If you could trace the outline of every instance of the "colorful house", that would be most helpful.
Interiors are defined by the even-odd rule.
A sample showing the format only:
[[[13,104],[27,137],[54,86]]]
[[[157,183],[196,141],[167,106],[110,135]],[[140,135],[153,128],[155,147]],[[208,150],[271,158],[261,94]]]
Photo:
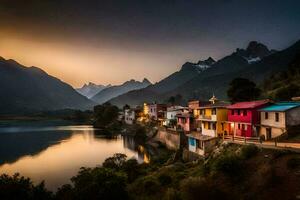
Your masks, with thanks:
[[[277,137],[285,133],[288,133],[289,128],[300,125],[300,102],[280,102],[260,109],[260,128],[259,133],[267,140]]]
[[[150,119],[157,120],[164,119],[165,117],[165,113],[167,109],[167,106],[164,104],[159,104],[155,103],[151,104],[146,104],[145,102],[144,107],[144,115],[148,116]]]
[[[193,113],[196,119],[196,132],[192,132],[186,136],[188,136],[188,145],[189,151],[196,153],[203,156],[207,156],[215,147],[218,140],[218,134],[222,135],[222,131],[224,131],[225,127],[225,122],[223,122],[227,120],[227,110],[226,106],[229,105],[222,102],[218,102],[218,100],[214,95],[209,101],[209,103],[203,104],[198,106],[195,110],[194,108]]]
[[[196,120],[200,123],[197,123],[198,127],[200,124],[200,131],[202,135],[206,135],[212,137],[217,137],[222,135],[225,130],[225,125],[226,127],[225,121],[227,121],[227,108],[228,104],[222,102],[218,102],[217,98],[214,96],[210,99],[210,103],[204,106],[199,107],[196,111],[198,114]]]
[[[197,132],[193,132],[189,134],[188,135],[188,149],[189,151],[205,157],[208,156],[211,151],[213,151],[218,141],[218,138],[200,134]]]
[[[246,137],[258,137],[259,133],[257,129],[257,126],[260,122],[260,114],[259,110],[271,104],[269,100],[258,100],[260,101],[242,102],[236,103],[227,107],[228,111],[228,117],[226,130],[223,132],[229,135],[239,136]]]
[[[126,109],[124,112],[124,120],[126,124],[131,124],[129,125],[136,123],[137,119],[142,116],[142,109],[140,108],[134,108],[130,109]]]
[[[187,112],[183,112],[179,114],[176,115],[177,121],[177,129],[182,130],[185,132],[189,132],[194,130],[195,129],[194,124],[194,117],[192,113],[188,111]]]
[[[175,124],[176,122],[176,116],[181,113],[188,111],[188,108],[187,107],[177,106],[171,106],[167,108],[166,114],[166,118],[164,120],[163,125],[166,126],[171,126]],[[173,123],[174,121],[175,123]]]

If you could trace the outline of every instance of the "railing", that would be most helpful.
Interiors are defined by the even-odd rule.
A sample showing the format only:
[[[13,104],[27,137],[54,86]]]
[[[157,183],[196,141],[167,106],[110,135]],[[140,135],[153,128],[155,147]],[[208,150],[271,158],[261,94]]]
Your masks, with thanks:
[[[225,140],[235,142],[251,143],[260,143],[261,145],[262,141],[260,137],[248,137],[238,136],[228,135],[224,135],[222,136],[223,140]]]

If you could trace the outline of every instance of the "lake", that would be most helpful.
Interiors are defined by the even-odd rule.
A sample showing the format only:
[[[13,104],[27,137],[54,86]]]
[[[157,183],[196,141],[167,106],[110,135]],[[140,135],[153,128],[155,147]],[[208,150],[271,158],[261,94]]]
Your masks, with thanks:
[[[143,147],[136,144],[133,138],[128,136],[124,137],[120,136],[107,136],[100,131],[90,126],[58,123],[40,122],[24,122],[11,124],[0,123],[0,174],[5,173],[12,175],[17,172],[23,176],[30,177],[36,184],[44,180],[47,188],[53,191],[65,183],[70,183],[70,178],[75,175],[81,167],[94,167],[101,164],[106,158],[111,156],[116,153],[124,153],[130,158],[135,158],[140,162],[149,162],[149,157],[145,153]]]

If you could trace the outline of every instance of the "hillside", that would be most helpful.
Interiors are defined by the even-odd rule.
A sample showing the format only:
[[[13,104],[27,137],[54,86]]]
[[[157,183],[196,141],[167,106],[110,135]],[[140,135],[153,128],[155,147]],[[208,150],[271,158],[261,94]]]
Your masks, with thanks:
[[[87,109],[92,107],[94,103],[78,93],[69,85],[54,77],[49,75],[38,67],[25,67],[13,60],[6,60],[0,57],[0,114],[19,114],[44,110],[53,110],[69,108],[76,109]]]
[[[108,88],[102,90],[92,97],[92,98],[90,99],[99,104],[105,103],[106,102],[113,98],[126,93],[130,91],[136,90],[148,87],[148,86],[152,84],[145,78],[142,82],[137,81],[133,80],[133,79],[122,84],[123,85],[112,86]]]
[[[183,64],[180,70],[172,74],[160,81],[146,88],[139,90],[129,92],[116,98],[113,98],[110,102],[119,106],[122,106],[125,101],[127,104],[136,105],[140,104],[146,101],[147,102],[158,100],[160,96],[168,92],[172,91],[181,85],[185,83],[207,70],[216,62],[211,58],[207,59],[201,62],[201,60],[196,63],[187,62]]]
[[[281,51],[270,50],[263,44],[256,42],[250,42],[246,49],[237,49],[234,53],[219,60],[213,64],[208,68],[200,73],[198,73],[189,80],[188,80],[182,84],[177,84],[177,86],[170,90],[162,93],[147,89],[132,92],[123,95],[111,100],[110,102],[119,106],[126,104],[136,105],[145,102],[149,96],[151,101],[155,100],[161,102],[168,98],[177,94],[181,94],[186,100],[195,98],[206,99],[210,97],[214,93],[218,98],[225,99],[227,98],[226,91],[227,91],[229,82],[236,77],[242,77],[247,78],[261,84],[264,79],[272,74],[286,69],[288,65],[300,51],[300,41],[290,47]]]

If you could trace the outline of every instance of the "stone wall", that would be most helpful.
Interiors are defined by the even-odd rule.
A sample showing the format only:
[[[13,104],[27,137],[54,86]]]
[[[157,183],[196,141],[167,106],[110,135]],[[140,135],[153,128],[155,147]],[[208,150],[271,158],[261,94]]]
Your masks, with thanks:
[[[179,132],[163,128],[159,128],[157,133],[155,137],[156,140],[159,141],[165,145],[166,145],[167,148],[172,150],[176,150],[180,148],[180,144],[184,142],[180,141],[182,140],[182,137],[180,137],[181,134]]]

